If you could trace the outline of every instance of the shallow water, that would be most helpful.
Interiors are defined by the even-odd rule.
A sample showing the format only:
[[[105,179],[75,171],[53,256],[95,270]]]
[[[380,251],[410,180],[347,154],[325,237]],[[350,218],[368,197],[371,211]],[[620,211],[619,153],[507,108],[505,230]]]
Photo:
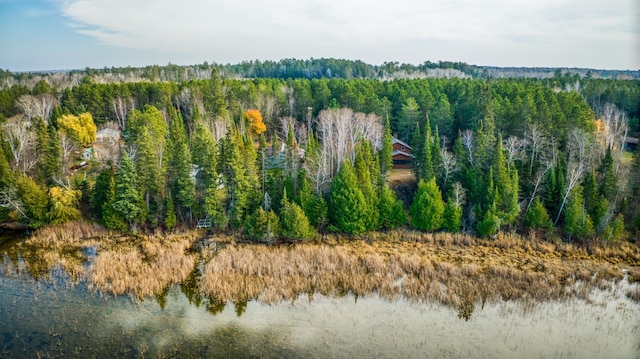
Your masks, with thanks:
[[[624,281],[609,289],[594,293],[588,301],[581,300],[541,303],[477,303],[467,321],[458,309],[430,303],[417,303],[402,299],[391,301],[377,297],[357,298],[351,295],[338,298],[302,295],[295,302],[267,305],[254,301],[243,303],[217,303],[202,297],[188,283],[170,288],[162,295],[141,302],[133,301],[127,296],[105,297],[88,290],[84,278],[71,276],[61,265],[55,265],[45,273],[43,268],[27,268],[21,259],[23,255],[33,261],[33,253],[17,253],[5,245],[0,250],[3,263],[0,270],[0,358],[72,357],[279,357],[326,357],[509,358],[640,358],[640,305],[629,301],[624,294],[629,284]],[[74,253],[72,258],[90,260],[92,252]]]

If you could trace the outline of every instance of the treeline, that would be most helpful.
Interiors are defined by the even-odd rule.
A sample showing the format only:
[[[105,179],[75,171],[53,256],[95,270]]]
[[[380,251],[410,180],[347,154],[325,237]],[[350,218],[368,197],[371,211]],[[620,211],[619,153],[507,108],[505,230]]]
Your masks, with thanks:
[[[97,84],[89,76],[72,88],[60,89],[41,82],[31,89],[16,86],[0,91],[2,130],[0,162],[0,221],[23,221],[34,227],[86,216],[117,230],[170,229],[178,225],[194,226],[200,219],[208,219],[217,229],[238,231],[255,240],[304,239],[325,231],[357,233],[406,225],[428,231],[469,231],[488,237],[500,230],[549,231],[570,239],[623,239],[640,228],[639,164],[623,147],[638,109],[630,99],[637,95],[638,81],[592,80],[591,97],[565,90],[552,80],[492,80],[428,79],[383,81],[367,79],[268,79],[240,80],[222,79],[216,68],[209,79],[200,81]],[[387,184],[391,166],[391,135],[412,144],[415,176],[419,181],[415,195],[403,204]],[[598,104],[597,113],[588,104]]]
[[[606,70],[575,68],[526,68],[482,66],[466,64],[462,62],[440,61],[436,62],[426,61],[418,65],[395,62],[386,62],[380,65],[371,65],[358,60],[351,60],[327,58],[313,59],[306,60],[296,59],[284,59],[277,61],[246,61],[236,64],[218,64],[205,62],[197,65],[178,65],[170,63],[166,65],[151,65],[143,67],[105,67],[100,69],[88,68],[81,70],[57,70],[45,72],[28,72],[14,73],[0,69],[0,88],[7,88],[16,85],[32,87],[39,81],[43,80],[58,88],[72,87],[80,83],[85,76],[92,76],[97,83],[118,83],[122,82],[163,81],[177,82],[208,79],[212,69],[217,69],[223,78],[247,79],[255,78],[302,79],[374,79],[387,80],[405,78],[409,79],[422,78],[535,78],[539,79],[560,78],[569,78],[574,82],[581,79],[640,79],[640,70]]]

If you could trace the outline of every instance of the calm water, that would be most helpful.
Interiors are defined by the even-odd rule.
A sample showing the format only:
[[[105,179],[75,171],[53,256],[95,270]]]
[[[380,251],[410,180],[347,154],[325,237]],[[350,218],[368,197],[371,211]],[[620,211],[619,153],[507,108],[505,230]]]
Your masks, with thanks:
[[[184,357],[328,357],[507,358],[640,358],[640,305],[625,298],[627,282],[592,295],[591,300],[526,304],[509,302],[477,304],[468,320],[460,319],[458,310],[439,305],[401,300],[391,302],[374,296],[365,298],[345,297],[302,296],[295,301],[276,305],[265,305],[255,301],[244,303],[220,303],[201,297],[193,285],[195,277],[183,285],[171,287],[161,295],[141,302],[133,301],[128,297],[105,297],[87,290],[82,274],[68,272],[60,265],[38,267],[26,266],[21,256],[33,263],[35,253],[16,253],[11,243],[0,246],[0,358],[74,357]],[[68,254],[76,261],[83,260],[90,266],[91,251],[72,251]]]

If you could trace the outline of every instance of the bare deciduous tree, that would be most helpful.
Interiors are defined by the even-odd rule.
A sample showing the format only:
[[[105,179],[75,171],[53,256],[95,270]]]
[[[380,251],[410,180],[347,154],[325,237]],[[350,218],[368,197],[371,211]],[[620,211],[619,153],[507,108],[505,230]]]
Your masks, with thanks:
[[[521,159],[523,154],[522,150],[525,144],[525,141],[514,136],[511,136],[505,140],[504,139],[503,147],[507,154],[506,161],[508,166],[511,166],[516,159]]]
[[[590,167],[592,153],[593,147],[593,143],[588,134],[579,129],[573,129],[570,135],[568,147],[568,154],[567,171],[564,194],[558,214],[553,224],[556,225],[560,218],[567,200],[573,188],[578,185],[584,173],[588,171]]]
[[[126,123],[128,115],[131,110],[135,109],[135,100],[132,98],[126,98],[118,97],[112,100],[112,104],[114,111],[115,116],[116,114],[116,119],[121,131],[125,131],[126,127]]]
[[[472,165],[474,164],[473,154],[474,146],[474,139],[473,132],[470,130],[466,130],[461,134],[462,136],[462,142],[463,146],[467,152],[468,156],[469,163]]]
[[[35,134],[31,128],[31,122],[20,118],[19,116],[14,116],[6,121],[2,126],[3,133],[5,134],[5,139],[8,143],[13,159],[13,168],[25,173],[31,169],[38,162],[38,155],[36,151],[36,145]]]

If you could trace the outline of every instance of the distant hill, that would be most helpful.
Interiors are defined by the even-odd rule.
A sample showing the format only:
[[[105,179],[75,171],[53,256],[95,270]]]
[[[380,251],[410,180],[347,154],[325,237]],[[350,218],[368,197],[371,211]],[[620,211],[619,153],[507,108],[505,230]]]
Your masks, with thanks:
[[[328,58],[312,59],[307,60],[287,59],[276,61],[245,61],[238,64],[210,64],[206,62],[196,65],[151,65],[143,67],[116,67],[97,69],[47,71],[14,73],[0,70],[0,88],[6,88],[16,84],[32,87],[40,80],[44,80],[54,87],[64,88],[76,85],[86,76],[92,76],[95,83],[108,83],[154,81],[182,81],[208,79],[214,66],[218,68],[222,77],[231,78],[273,78],[294,79],[341,78],[345,79],[358,78],[366,78],[386,80],[403,78],[549,78],[561,76],[578,78],[633,79],[640,79],[640,70],[610,70],[575,68],[501,67],[470,65],[465,63],[444,61],[433,62],[427,61],[419,65],[386,62],[381,65],[371,65],[358,60],[349,60]]]

